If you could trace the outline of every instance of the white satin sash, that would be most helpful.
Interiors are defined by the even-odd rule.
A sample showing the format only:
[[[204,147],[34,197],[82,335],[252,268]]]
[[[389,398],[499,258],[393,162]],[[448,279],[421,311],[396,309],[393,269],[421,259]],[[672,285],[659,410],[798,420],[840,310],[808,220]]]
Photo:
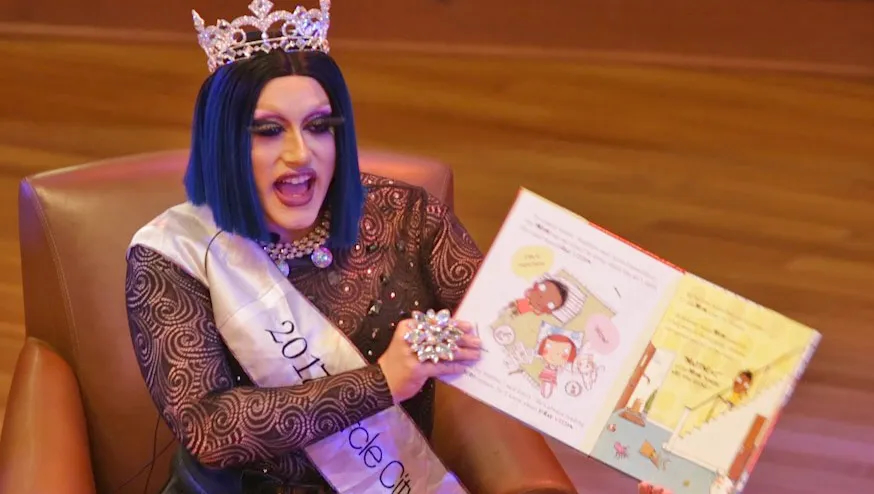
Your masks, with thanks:
[[[280,272],[257,244],[242,237],[226,233],[219,234],[208,208],[185,203],[171,208],[145,226],[134,235],[131,245],[140,244],[154,249],[175,262],[209,288],[216,323],[222,338],[253,382],[261,388],[293,386],[306,381],[363,367],[368,363],[343,332],[333,326]],[[414,422],[400,406],[395,405],[344,430],[306,447],[306,453],[325,478],[341,493],[444,494],[466,493],[465,489],[434,453]]]

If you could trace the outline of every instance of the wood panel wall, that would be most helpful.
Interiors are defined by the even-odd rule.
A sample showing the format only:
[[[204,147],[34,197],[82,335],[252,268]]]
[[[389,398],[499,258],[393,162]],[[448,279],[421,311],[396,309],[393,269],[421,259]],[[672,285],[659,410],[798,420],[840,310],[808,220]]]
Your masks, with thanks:
[[[866,0],[455,0],[334,0],[332,33],[333,39],[458,45],[540,47],[565,50],[601,50],[670,56],[751,59],[773,62],[853,66],[874,69],[874,1]],[[249,0],[0,0],[0,21],[7,26],[42,24],[69,26],[90,26],[129,30],[156,30],[182,34],[192,33],[190,9],[197,9],[210,23],[218,17],[231,18],[243,14]],[[290,9],[300,1],[315,7],[317,0],[273,0],[278,8]]]

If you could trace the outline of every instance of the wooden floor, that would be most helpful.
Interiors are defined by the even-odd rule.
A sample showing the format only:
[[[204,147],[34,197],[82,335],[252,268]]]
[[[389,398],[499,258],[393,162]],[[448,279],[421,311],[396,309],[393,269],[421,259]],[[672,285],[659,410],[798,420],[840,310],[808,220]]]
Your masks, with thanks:
[[[822,330],[825,339],[761,463],[749,493],[816,492],[817,481],[827,493],[874,493],[874,212],[874,81],[833,79],[799,75],[711,71],[475,56],[404,55],[336,50],[351,86],[362,144],[422,153],[451,162],[457,173],[457,210],[483,248],[488,247],[519,185],[529,187],[702,276]],[[106,157],[186,146],[192,101],[206,70],[202,54],[193,44],[182,47],[0,40],[3,98],[0,115],[0,400],[4,403],[13,365],[24,334],[17,237],[16,183],[26,175]],[[585,474],[594,478],[617,474],[604,467]]]

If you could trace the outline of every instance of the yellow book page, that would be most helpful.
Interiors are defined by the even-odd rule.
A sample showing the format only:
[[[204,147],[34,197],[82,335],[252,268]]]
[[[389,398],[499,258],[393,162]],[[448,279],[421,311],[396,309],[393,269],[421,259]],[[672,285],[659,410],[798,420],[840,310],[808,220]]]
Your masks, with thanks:
[[[637,478],[643,478],[678,492],[701,493],[739,491],[753,467],[779,414],[819,340],[819,333],[786,317],[688,273],[678,283],[676,292],[633,371],[592,451],[593,456]]]

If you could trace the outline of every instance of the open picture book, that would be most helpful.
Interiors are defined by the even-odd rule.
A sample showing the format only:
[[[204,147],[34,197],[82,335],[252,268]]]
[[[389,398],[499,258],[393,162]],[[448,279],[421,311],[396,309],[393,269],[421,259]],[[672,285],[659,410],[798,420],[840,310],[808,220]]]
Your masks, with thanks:
[[[483,343],[483,359],[460,376],[444,379],[447,383],[579,451],[636,478],[664,486],[677,494],[737,494],[742,490],[780,414],[820,340],[818,332],[666,262],[528,190],[521,190],[454,318],[473,322]]]

